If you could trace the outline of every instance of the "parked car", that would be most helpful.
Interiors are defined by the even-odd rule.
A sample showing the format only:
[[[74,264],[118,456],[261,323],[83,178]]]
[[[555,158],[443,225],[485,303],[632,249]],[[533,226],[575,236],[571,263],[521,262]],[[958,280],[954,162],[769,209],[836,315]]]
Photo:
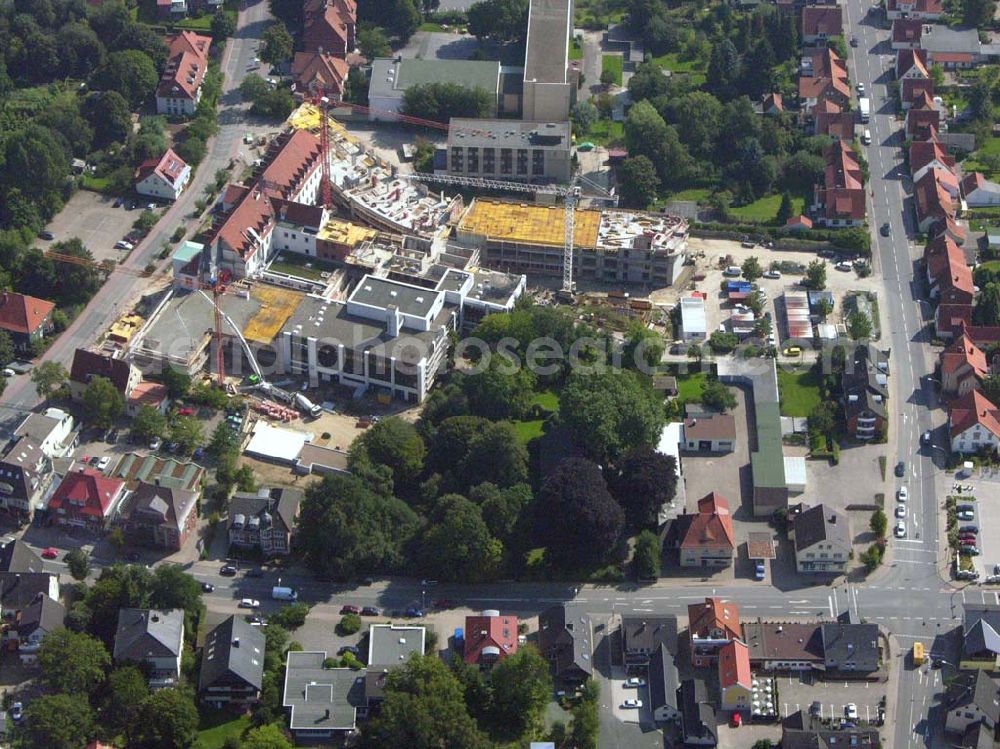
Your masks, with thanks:
[[[226,564],[220,570],[220,575],[225,576],[235,576],[237,573],[237,569],[234,565]]]
[[[379,616],[381,612],[377,607],[371,606],[363,606],[360,613],[363,616]]]
[[[931,438],[932,434],[930,430],[924,432],[921,438],[921,444],[926,445],[931,444]]]
[[[894,529],[894,533],[897,538],[904,538],[906,535],[906,526],[904,520],[899,520],[896,524]]]
[[[797,346],[790,346],[783,349],[783,354],[787,357],[796,357],[801,355],[801,348]]]
[[[443,599],[437,599],[434,603],[434,607],[438,609],[452,609],[456,605],[449,599]]]
[[[264,576],[263,570],[257,567],[255,567],[248,570],[245,574],[246,577],[253,578],[260,578]]]
[[[7,368],[2,369],[2,375],[7,378],[14,377],[16,374],[13,369]]]
[[[346,654],[346,653],[350,653],[355,656],[360,656],[360,650],[357,646],[353,645],[344,645],[339,648],[337,652],[337,656],[342,656]]]
[[[416,607],[408,607],[405,612],[405,616],[408,618],[424,618],[424,612],[420,609]]]
[[[896,465],[894,469],[894,475],[898,477],[903,477],[905,474],[905,464],[903,461],[899,461]]]
[[[643,687],[647,684],[644,679],[637,677],[632,677],[625,680],[624,686],[630,688],[638,688]]]
[[[258,600],[250,598],[243,598],[238,605],[239,608],[255,609],[259,608],[260,604]]]
[[[850,40],[850,46],[853,47],[858,47],[859,42],[856,36],[852,36]]]
[[[361,613],[361,609],[357,606],[348,604],[343,606],[340,611],[340,615],[353,614],[357,615]]]
[[[763,560],[756,560],[755,565],[755,579],[762,582],[765,578],[766,572],[765,564]]]
[[[847,703],[844,709],[845,717],[850,720],[858,720],[858,711],[856,703]]]
[[[822,703],[819,701],[813,701],[810,706],[809,711],[810,715],[820,715],[822,711]]]
[[[197,461],[202,459],[205,454],[205,449],[201,447],[194,449],[192,456],[192,459]]]
[[[641,708],[643,704],[641,700],[635,699],[625,699],[622,704],[622,708],[629,709],[637,709]]]
[[[140,559],[140,554],[136,551],[131,551],[126,554],[127,561],[132,562],[138,562]]]
[[[769,279],[781,279],[781,272],[777,270],[772,269],[767,271],[763,275],[763,277]]]
[[[975,515],[973,511],[970,510],[966,511],[957,511],[957,519],[965,521],[970,521],[975,519]]]
[[[981,550],[977,547],[973,545],[960,545],[960,552],[966,554],[970,556],[978,556],[981,554]]]
[[[193,416],[195,413],[195,409],[191,407],[186,406],[177,409],[177,414],[181,416]]]
[[[907,513],[906,506],[901,504],[896,506],[895,513],[896,518],[905,518]]]
[[[898,489],[897,494],[897,501],[905,503],[908,499],[908,491],[905,486]]]
[[[158,437],[152,440],[149,444],[149,449],[154,451],[159,450],[162,446],[162,439]]]
[[[45,240],[54,240],[54,234],[50,231],[46,230],[38,233],[38,238]]]
[[[885,237],[888,237],[890,234],[890,226],[888,222],[881,224],[880,230],[880,234]]]
[[[202,582],[201,584],[201,588],[203,592],[210,593],[214,592],[215,586],[210,583]]]
[[[845,261],[841,261],[835,265],[835,268],[840,271],[844,271],[845,272],[853,270],[853,265],[849,262]]]
[[[97,465],[98,470],[103,471],[105,470],[110,466],[111,458],[107,456],[104,456],[99,458]]]
[[[120,197],[117,197],[113,203],[113,207],[117,208],[121,207],[124,203],[125,202],[123,197],[119,196]]]
[[[964,525],[959,528],[960,533],[968,533],[979,534],[979,527],[976,525]]]
[[[57,549],[53,547],[46,547],[41,553],[42,558],[51,560],[57,558],[59,553]]]
[[[113,445],[117,443],[119,439],[120,433],[118,429],[111,429],[106,438],[106,442]]]
[[[10,713],[11,717],[14,722],[17,723],[23,720],[23,704],[20,702],[16,702],[11,706]]]

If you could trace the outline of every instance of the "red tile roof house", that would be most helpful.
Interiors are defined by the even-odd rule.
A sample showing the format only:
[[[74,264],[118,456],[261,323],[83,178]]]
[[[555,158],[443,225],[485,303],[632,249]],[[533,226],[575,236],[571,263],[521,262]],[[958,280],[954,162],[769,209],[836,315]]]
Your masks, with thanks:
[[[752,678],[748,646],[740,640],[732,640],[720,649],[718,664],[718,674],[720,689],[720,708],[728,712],[748,712],[751,706],[752,690]]]
[[[920,20],[910,19],[898,19],[893,21],[892,26],[892,34],[891,47],[894,50],[913,49],[919,49],[922,34],[923,24]]]
[[[696,603],[688,606],[688,622],[691,662],[694,667],[701,668],[713,665],[717,662],[719,651],[732,640],[741,640],[741,626],[738,606],[716,597],[707,597],[703,603]]]
[[[0,294],[0,328],[9,334],[15,347],[19,350],[28,350],[35,341],[40,340],[53,329],[52,316],[55,306],[52,302],[12,292],[5,291]]]
[[[904,49],[897,52],[896,65],[896,75],[897,79],[902,80],[908,78],[916,78],[929,79],[929,66],[926,53],[922,50],[912,49]]]
[[[316,51],[314,52],[296,52],[292,62],[291,73],[294,81],[293,90],[296,96],[301,99],[307,96],[315,96],[320,92],[334,102],[341,102],[350,68],[346,60]]]
[[[683,513],[673,520],[666,534],[665,546],[679,549],[679,561],[681,567],[706,567],[721,568],[731,565],[736,547],[735,535],[729,503],[724,497],[714,492],[698,500],[696,513]]]
[[[956,165],[954,157],[949,155],[941,143],[937,141],[919,141],[911,144],[909,154],[909,160],[911,172],[911,178],[915,181],[921,179],[928,170],[935,168],[954,172]]]
[[[833,138],[846,141],[854,141],[857,119],[855,111],[833,113],[821,112],[815,114],[815,135],[826,135]]]
[[[924,255],[928,282],[930,286],[930,296],[944,304],[973,304],[975,290],[971,268],[967,265],[967,259],[963,251],[953,242],[944,236],[928,243]]]
[[[89,468],[84,468],[67,474],[49,501],[48,508],[50,522],[58,525],[83,527],[103,531],[125,494],[125,485],[123,481],[107,477],[99,471]]]
[[[343,58],[355,49],[356,43],[357,3],[353,0],[306,0],[303,10],[303,25],[302,46],[305,51],[320,51],[334,56]]]
[[[910,108],[906,111],[905,130],[908,139],[913,140],[927,139],[925,135],[929,130],[938,131],[941,121],[941,114],[934,104],[933,100],[928,98],[925,93],[924,97],[913,103]]]
[[[123,359],[117,359],[99,352],[77,348],[70,371],[69,382],[72,399],[79,402],[87,386],[93,378],[99,376],[109,379],[119,392],[126,398],[130,395],[141,380],[141,375],[138,369]]]
[[[464,660],[466,664],[489,667],[509,656],[515,654],[518,648],[518,616],[502,615],[496,610],[485,610],[479,615],[467,616],[465,622]]]
[[[841,106],[845,106],[849,103],[852,93],[846,65],[832,49],[824,49],[809,51],[804,57],[799,79],[799,98],[803,109],[808,115],[821,99],[828,99]]]
[[[143,406],[150,406],[164,415],[167,411],[170,401],[167,388],[163,384],[147,381],[140,381],[127,396],[125,406],[127,415],[134,417]]]
[[[934,82],[928,79],[914,78],[904,78],[900,83],[900,92],[902,108],[906,110],[928,98],[932,101],[935,93]]]
[[[962,334],[940,354],[941,394],[948,398],[962,397],[972,390],[978,389],[981,383],[991,372],[985,352],[966,335]]]
[[[952,452],[968,454],[988,450],[995,452],[1000,443],[1000,410],[978,390],[973,390],[952,404],[949,415],[949,429]]]
[[[811,44],[824,41],[832,37],[843,35],[842,7],[838,5],[826,6],[810,5],[802,8],[801,39],[804,44]]]
[[[930,227],[938,221],[950,217],[955,218],[955,204],[951,195],[936,175],[943,173],[942,170],[930,169],[920,180],[915,183],[915,200],[919,231],[927,232]]]
[[[793,231],[797,232],[810,230],[813,226],[812,220],[806,216],[802,214],[789,218],[785,226],[786,231]]]
[[[887,0],[886,11],[888,19],[905,18],[911,18],[927,20],[938,20],[945,14],[942,0]]]
[[[965,226],[949,216],[943,220],[933,225],[930,229],[928,235],[931,239],[935,239],[941,236],[945,236],[960,246],[964,246],[967,236],[967,231]]]
[[[773,92],[765,95],[762,104],[762,113],[768,115],[776,115],[784,112],[783,99],[781,93]]]
[[[141,163],[135,174],[135,189],[138,194],[172,201],[177,199],[190,180],[191,176],[191,168],[170,148],[158,159],[150,159]]]
[[[166,39],[169,49],[168,58],[156,92],[157,113],[175,117],[193,116],[201,97],[201,88],[207,70],[211,37],[198,35],[190,31],[183,31]]]
[[[978,172],[974,172],[966,175],[961,184],[963,198],[967,207],[972,208],[987,207],[1000,205],[1000,184],[987,180],[983,174]]]
[[[935,311],[935,333],[939,338],[947,340],[959,335],[964,327],[972,324],[972,304],[939,304]]]
[[[846,142],[838,141],[826,152],[827,164],[823,183],[814,187],[814,202],[811,208],[815,223],[828,226],[857,226],[864,223],[866,210],[863,174],[855,152]]]

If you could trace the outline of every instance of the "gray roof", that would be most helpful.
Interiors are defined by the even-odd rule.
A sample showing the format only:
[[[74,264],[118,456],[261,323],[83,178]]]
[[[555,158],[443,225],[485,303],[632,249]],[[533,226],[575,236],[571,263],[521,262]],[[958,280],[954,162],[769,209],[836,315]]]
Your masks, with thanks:
[[[382,666],[393,667],[403,664],[412,654],[423,654],[425,643],[425,628],[421,626],[380,624],[372,624],[369,631],[368,667]]]
[[[401,98],[403,92],[411,86],[433,83],[457,83],[468,88],[482,88],[496,96],[500,75],[500,61],[447,60],[431,59],[402,59],[378,58],[372,61],[372,71],[369,92],[370,97],[384,97]]]
[[[241,515],[245,518],[250,517],[263,517],[266,513],[274,527],[290,532],[294,529],[299,506],[305,494],[299,490],[279,487],[265,488],[255,493],[235,493],[230,503],[229,516],[231,525],[236,515]]]
[[[819,504],[802,512],[795,516],[794,521],[795,548],[797,552],[807,549],[820,542],[830,542],[851,548],[851,535],[847,516],[834,508]]]
[[[886,373],[880,369],[880,365],[887,364],[884,355],[873,346],[856,346],[849,371],[845,371],[842,377],[842,386],[844,397],[845,415],[849,418],[853,415],[865,412],[871,412],[882,418],[886,417],[886,402],[888,398],[888,390],[885,383]],[[854,298],[859,304],[862,300],[867,301],[864,297],[859,296]]]
[[[621,627],[623,634],[623,643],[625,650],[636,650],[653,651],[658,649],[661,645],[667,647],[671,653],[677,653],[677,638],[678,626],[676,616],[634,616],[623,618]]]
[[[202,650],[199,689],[203,690],[220,682],[231,683],[236,680],[240,680],[260,691],[262,683],[265,636],[261,628],[252,626],[242,618],[234,615],[227,618],[207,634]]]
[[[964,734],[960,746],[970,749],[993,749],[993,730],[987,727],[983,721],[978,721],[967,729]]]
[[[530,0],[524,71],[524,80],[545,83],[566,83],[569,38],[572,31],[572,3],[568,0]]]
[[[852,749],[876,749],[880,744],[878,730],[873,728],[839,728],[825,725],[816,717],[797,711],[786,718],[782,723],[781,749],[841,749],[846,746]]]
[[[391,306],[396,306],[401,313],[426,318],[438,297],[438,293],[430,289],[393,280],[375,277],[368,275],[360,282],[348,298],[348,302],[367,305],[384,310]]]
[[[9,572],[0,574],[0,607],[6,613],[21,611],[26,608],[41,595],[48,595],[50,588],[51,580],[53,576],[46,573],[21,573]]]
[[[118,623],[115,639],[113,656],[117,660],[141,661],[150,658],[176,657],[181,653],[183,645],[184,611],[180,609],[163,610],[124,608],[119,610]]]
[[[356,709],[362,702],[364,689],[365,671],[356,671],[346,668],[324,669],[323,663],[327,656],[326,651],[302,652],[289,651],[287,655],[283,702],[283,706],[291,708],[290,727],[292,731],[345,731],[355,728]]]
[[[28,436],[40,443],[44,441],[61,423],[61,419],[49,415],[44,413],[30,413],[21,423],[14,432],[15,437],[24,436]]]
[[[40,573],[44,571],[43,560],[26,544],[19,540],[12,540],[0,546],[0,572],[25,573],[23,572]]]
[[[158,525],[165,525],[178,531],[182,530],[184,520],[188,517],[199,497],[199,493],[141,482],[129,498],[124,514],[133,522],[142,521]]]
[[[22,611],[18,624],[18,631],[22,636],[26,636],[38,629],[47,633],[64,627],[64,622],[66,615],[66,609],[62,604],[47,595],[41,595],[35,601]]]
[[[704,681],[700,679],[685,679],[677,691],[677,698],[682,714],[682,734],[685,740],[710,738],[713,744],[717,738],[716,729],[715,710],[707,701],[707,689]]]
[[[853,671],[877,671],[879,654],[878,645],[878,627],[874,624],[823,623],[822,628],[823,651],[826,662],[835,668],[841,667],[848,662],[855,663]]]
[[[959,53],[980,54],[981,48],[978,31],[974,28],[953,28],[943,24],[931,24],[925,27],[925,32],[921,35],[920,46],[924,51],[934,53]]]
[[[538,637],[539,649],[546,657],[553,661],[557,677],[569,670],[579,670],[588,675],[593,673],[592,623],[589,615],[580,608],[563,604],[557,604],[546,609],[539,614],[539,633]]]
[[[568,150],[570,146],[570,126],[568,122],[536,122],[501,119],[494,120],[478,119],[452,118],[449,123],[448,142],[453,146],[494,147],[548,149],[557,149]]]
[[[962,680],[952,687],[953,696],[949,703],[949,709],[970,706],[975,706],[988,718],[994,723],[1000,721],[1000,688],[995,680],[982,670],[977,670],[972,674],[963,675]]]
[[[819,623],[809,623],[779,622],[757,620],[743,623],[744,640],[748,646],[751,662],[770,660],[797,661],[823,661],[822,637]]]
[[[673,654],[668,650],[666,645],[661,645],[652,655],[648,669],[648,692],[651,710],[655,711],[662,706],[678,709],[677,692],[680,683],[678,670],[675,664]]]
[[[975,654],[989,652],[1000,653],[1000,604],[970,604],[964,606],[963,628],[964,644],[964,652],[968,654]]]

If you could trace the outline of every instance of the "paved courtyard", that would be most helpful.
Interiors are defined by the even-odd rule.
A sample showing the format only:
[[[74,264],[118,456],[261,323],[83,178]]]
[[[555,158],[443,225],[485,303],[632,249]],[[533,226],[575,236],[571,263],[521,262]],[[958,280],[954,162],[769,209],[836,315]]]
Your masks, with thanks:
[[[37,240],[44,250],[53,243],[79,237],[97,261],[108,259],[120,261],[126,257],[125,252],[114,249],[114,245],[130,231],[133,223],[142,212],[138,209],[130,211],[123,207],[113,208],[113,198],[85,190],[79,190],[71,198],[62,211],[54,217],[46,228],[56,236],[53,241]]]
[[[852,702],[857,705],[860,721],[873,722],[877,719],[879,701],[886,694],[886,685],[880,682],[852,681],[821,681],[808,672],[800,675],[785,675],[778,677],[777,684],[781,714],[786,716],[798,710],[808,711],[811,704],[815,701],[821,702],[821,717],[826,719],[843,717],[845,705]]]

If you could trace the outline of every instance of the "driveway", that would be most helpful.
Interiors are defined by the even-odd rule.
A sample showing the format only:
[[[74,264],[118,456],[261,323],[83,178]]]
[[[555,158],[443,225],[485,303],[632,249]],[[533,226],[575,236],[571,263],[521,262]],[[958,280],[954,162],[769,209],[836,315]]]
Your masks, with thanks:
[[[97,261],[108,259],[119,261],[124,259],[125,253],[114,248],[115,243],[120,240],[131,230],[133,222],[139,217],[141,211],[113,207],[113,198],[85,190],[79,190],[71,198],[62,211],[54,217],[47,227],[56,237],[51,241],[38,239],[38,244],[47,249],[52,243],[78,237],[91,252]]]

